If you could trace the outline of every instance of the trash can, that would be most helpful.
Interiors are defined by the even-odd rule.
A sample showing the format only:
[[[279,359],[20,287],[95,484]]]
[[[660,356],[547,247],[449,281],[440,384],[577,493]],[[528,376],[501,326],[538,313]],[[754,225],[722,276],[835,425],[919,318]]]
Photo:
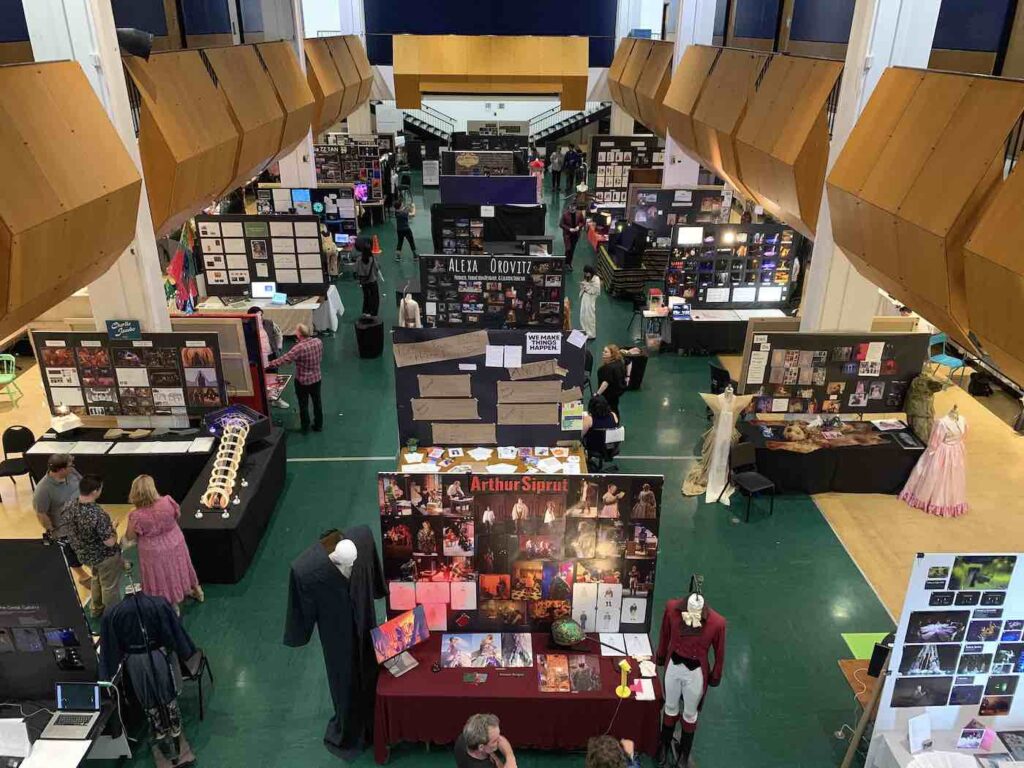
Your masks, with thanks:
[[[381,356],[384,342],[383,329],[383,321],[378,317],[365,317],[357,320],[355,324],[355,330],[359,354],[360,358],[375,358]]]

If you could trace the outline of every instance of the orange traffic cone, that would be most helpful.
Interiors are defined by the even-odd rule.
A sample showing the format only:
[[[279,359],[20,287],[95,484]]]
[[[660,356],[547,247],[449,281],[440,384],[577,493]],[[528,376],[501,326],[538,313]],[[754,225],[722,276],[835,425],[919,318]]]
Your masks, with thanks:
[[[378,236],[375,233],[372,237],[372,254],[377,255],[382,253],[379,242]]]

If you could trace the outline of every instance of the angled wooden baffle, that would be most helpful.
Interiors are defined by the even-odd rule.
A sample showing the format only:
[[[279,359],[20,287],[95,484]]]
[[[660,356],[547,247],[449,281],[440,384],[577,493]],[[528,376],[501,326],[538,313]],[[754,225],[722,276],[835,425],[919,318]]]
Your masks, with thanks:
[[[619,106],[636,120],[640,120],[641,116],[637,93],[637,86],[651,53],[653,40],[638,38],[635,42],[622,74]]]
[[[358,73],[360,85],[359,93],[355,103],[357,108],[369,100],[373,81],[373,71],[363,44],[358,35],[344,35],[347,44]]]
[[[303,41],[307,65],[307,81],[315,101],[315,114],[312,124],[314,136],[324,131],[340,119],[346,87],[338,71],[324,38],[311,38]]]
[[[685,50],[672,78],[663,100],[668,132],[676,143],[680,145],[689,155],[700,162],[704,162],[697,148],[692,117],[706,85],[709,76],[722,49],[717,47],[700,45],[689,45]],[[609,85],[611,85],[611,74],[609,74]]]
[[[832,169],[827,184],[834,239],[861,273],[942,329],[967,349],[975,349],[969,337],[971,324],[964,270],[964,244],[991,200],[1002,178],[1005,140],[1024,111],[1024,82],[903,68],[886,69]]]
[[[612,100],[617,104],[622,104],[622,78],[625,68],[637,39],[630,37],[625,37],[620,42],[617,48],[612,62],[607,71],[607,81]]]
[[[666,41],[652,41],[650,52],[645,66],[637,83],[635,94],[639,107],[640,121],[662,139],[667,137],[667,118],[664,106],[664,98],[671,80],[674,44]]]
[[[62,61],[0,67],[0,165],[7,183],[0,185],[0,336],[4,338],[103,274],[117,260],[134,238],[141,188],[141,176],[78,63]]]
[[[343,119],[349,116],[358,106],[358,101],[362,85],[360,76],[344,35],[323,38],[332,57],[336,68],[344,85],[344,91],[339,119]]]
[[[157,236],[169,233],[227,189],[234,176],[240,138],[226,102],[209,73],[198,50],[182,50],[152,54],[148,61],[135,57],[125,57],[124,63],[140,95],[139,128],[139,144],[149,201]]]
[[[279,153],[271,162],[275,162],[285,155],[293,151],[309,131],[316,112],[316,104],[306,79],[300,68],[299,61],[290,42],[285,41],[262,43],[256,46],[274,86],[278,101],[285,115]]]

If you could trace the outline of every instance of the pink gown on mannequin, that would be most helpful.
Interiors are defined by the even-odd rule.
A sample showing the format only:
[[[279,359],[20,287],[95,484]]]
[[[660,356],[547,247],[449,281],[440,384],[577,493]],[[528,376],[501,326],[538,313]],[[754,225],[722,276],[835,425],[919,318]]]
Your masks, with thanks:
[[[968,428],[963,418],[956,419],[946,416],[934,423],[927,448],[915,467],[900,496],[909,505],[935,515],[946,517],[957,517],[967,512],[965,454],[964,437]]]

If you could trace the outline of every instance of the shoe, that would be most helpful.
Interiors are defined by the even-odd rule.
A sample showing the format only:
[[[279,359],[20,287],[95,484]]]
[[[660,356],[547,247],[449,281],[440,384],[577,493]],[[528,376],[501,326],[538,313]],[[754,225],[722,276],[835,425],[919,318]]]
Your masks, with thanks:
[[[205,601],[205,595],[203,590],[201,586],[198,585],[192,590],[191,595],[196,601],[201,603]]]
[[[396,253],[395,260],[396,262],[400,262],[402,257],[400,253]]]
[[[321,432],[323,431],[323,427],[321,426],[313,426],[312,428],[314,432]]]
[[[271,402],[272,407],[278,407],[276,408],[287,409],[291,407],[287,402],[282,399],[279,399]]]

